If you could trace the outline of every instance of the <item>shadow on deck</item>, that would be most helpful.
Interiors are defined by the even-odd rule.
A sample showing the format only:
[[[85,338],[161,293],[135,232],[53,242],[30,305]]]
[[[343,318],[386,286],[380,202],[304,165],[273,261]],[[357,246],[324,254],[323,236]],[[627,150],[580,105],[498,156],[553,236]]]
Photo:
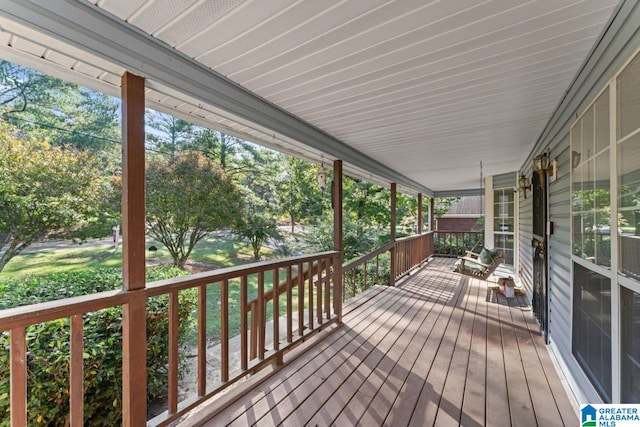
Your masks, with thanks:
[[[487,282],[453,273],[453,260],[436,259],[394,288],[375,287],[349,301],[344,308],[344,324],[319,337],[287,358],[287,364],[270,375],[248,380],[242,394],[229,399],[224,410],[215,402],[193,414],[181,425],[232,426],[262,425],[317,426],[377,425],[404,426],[450,425],[479,426],[572,426],[577,424],[577,417],[550,359],[530,309],[522,297],[507,299],[487,286]]]

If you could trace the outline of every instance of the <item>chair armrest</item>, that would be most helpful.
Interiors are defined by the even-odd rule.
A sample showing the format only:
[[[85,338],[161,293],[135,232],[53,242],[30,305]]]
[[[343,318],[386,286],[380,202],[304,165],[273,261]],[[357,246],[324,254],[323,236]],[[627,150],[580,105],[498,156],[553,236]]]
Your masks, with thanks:
[[[479,261],[478,259],[469,257],[461,257],[458,259],[461,259],[464,266],[464,263],[470,263],[478,265],[486,268],[490,266],[490,264],[485,264]]]

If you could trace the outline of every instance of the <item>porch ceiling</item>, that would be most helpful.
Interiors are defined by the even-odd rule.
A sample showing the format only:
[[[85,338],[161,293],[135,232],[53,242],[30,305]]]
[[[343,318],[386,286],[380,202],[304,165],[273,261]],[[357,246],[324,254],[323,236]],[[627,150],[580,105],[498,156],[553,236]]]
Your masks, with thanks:
[[[118,93],[119,76],[126,67],[149,78],[149,106],[318,162],[322,153],[327,158],[344,158],[347,173],[379,182],[395,181],[408,193],[479,188],[480,160],[486,176],[519,169],[615,10],[618,0],[495,0],[491,1],[359,0],[325,1],[305,0],[69,0],[58,2],[5,0],[0,16],[0,56],[111,93]],[[216,99],[183,90],[178,62],[173,76],[162,76],[156,64],[147,61],[143,51],[138,60],[110,54],[111,50],[133,49],[120,33],[124,31],[134,41],[143,36],[165,54],[164,67],[172,67],[172,61],[185,60],[217,78],[221,75],[268,102],[260,105],[273,106],[311,125],[306,134],[293,132],[279,120],[260,121],[226,107]],[[96,23],[85,20],[94,16]]]

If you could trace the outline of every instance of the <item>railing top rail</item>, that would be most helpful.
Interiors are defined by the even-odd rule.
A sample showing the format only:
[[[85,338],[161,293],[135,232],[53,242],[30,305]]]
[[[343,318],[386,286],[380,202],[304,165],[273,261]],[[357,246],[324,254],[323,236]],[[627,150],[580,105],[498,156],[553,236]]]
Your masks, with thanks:
[[[309,255],[304,255],[231,267],[191,275],[182,277],[157,281],[148,283],[146,288],[134,291],[115,290],[74,297],[17,307],[0,311],[0,331],[3,331],[72,316],[128,303],[134,293],[144,292],[147,298],[206,284],[218,282],[243,276],[306,262],[334,257],[340,253],[336,251],[328,251]]]
[[[275,260],[265,261],[237,266],[223,268],[211,271],[193,274],[185,277],[168,279],[148,283],[146,288],[149,297],[156,296],[186,289],[202,285],[214,283],[232,279],[247,275],[258,273],[262,271],[267,271],[315,260],[331,258],[341,253],[337,251],[328,251],[309,255],[303,255]]]
[[[371,259],[393,248],[395,243],[389,242],[381,247],[367,254],[356,260],[342,266],[343,274]]]
[[[7,309],[0,311],[0,331],[9,330],[18,327],[22,327],[53,320],[124,304],[128,302],[131,295],[135,292],[145,292],[145,289],[127,292],[122,290],[109,291],[45,302]]]
[[[421,234],[417,234],[404,237],[396,239],[396,242],[400,242],[410,240],[416,239],[433,234],[435,232],[433,231],[429,231]]]
[[[476,234],[484,234],[484,231],[469,231],[449,230],[436,230],[431,233],[457,233]]]

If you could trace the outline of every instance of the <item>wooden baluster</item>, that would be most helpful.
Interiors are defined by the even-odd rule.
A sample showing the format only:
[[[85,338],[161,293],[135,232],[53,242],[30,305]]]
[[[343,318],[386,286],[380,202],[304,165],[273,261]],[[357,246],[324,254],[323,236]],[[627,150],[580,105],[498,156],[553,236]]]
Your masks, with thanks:
[[[248,367],[247,336],[247,276],[243,275],[241,278],[240,295],[240,324],[241,346],[241,369],[246,371]]]
[[[84,376],[83,357],[83,334],[84,324],[82,314],[71,316],[70,361],[70,370],[69,374],[70,378],[70,427],[80,427],[84,425],[83,406],[83,380]]]
[[[331,317],[331,304],[330,300],[331,296],[330,293],[331,289],[331,269],[332,259],[327,259],[325,263],[325,272],[324,287],[325,295],[324,299],[325,305],[325,316],[328,321]]]
[[[323,277],[322,279],[323,270],[322,266],[324,261],[321,258],[318,262],[317,282],[316,295],[316,319],[319,327],[322,323],[322,297],[323,293],[322,289]]]
[[[308,279],[309,290],[308,299],[308,327],[311,332],[314,328],[314,319],[313,321],[314,309],[313,311],[314,306],[313,297],[314,299],[313,281],[314,277],[313,270],[313,261],[308,261],[308,272],[309,270]]]
[[[207,357],[206,353],[207,335],[207,315],[206,317],[207,309],[206,303],[207,297],[207,285],[202,285],[198,287],[198,306],[197,319],[198,351],[197,368],[198,396],[204,396],[206,393],[206,361]]]
[[[265,344],[266,324],[266,305],[264,287],[264,272],[260,271],[258,275],[258,288],[257,311],[256,316],[258,320],[258,355],[260,360],[263,360],[265,355],[265,350],[266,342]]]
[[[178,292],[171,292],[169,295],[169,334],[168,375],[169,379],[168,390],[168,410],[169,414],[173,414],[177,412],[178,398],[178,303]]]
[[[229,381],[229,301],[228,297],[229,293],[229,280],[223,280],[220,285],[221,313],[220,339],[221,341],[221,381],[225,382]]]
[[[12,427],[27,426],[27,387],[26,364],[26,340],[24,327],[19,327],[10,330],[10,418]]]
[[[367,289],[367,263],[365,260],[363,267],[363,285],[362,289],[363,291]]]
[[[250,340],[249,355],[249,359],[252,360],[258,357],[258,351],[259,317],[258,301],[257,299],[249,304],[249,311],[251,314]]]
[[[304,270],[303,265],[301,262],[298,266],[298,335],[303,337],[304,333],[304,290],[305,286],[304,275]]]
[[[286,300],[287,332],[287,342],[290,343],[293,341],[292,308],[292,285],[293,287],[292,278],[292,266],[288,264],[286,272],[286,285],[287,287]]]
[[[279,285],[279,270],[277,267],[273,272],[273,349],[278,352],[279,349]]]
[[[379,272],[379,255],[376,255],[376,284],[380,285]]]

